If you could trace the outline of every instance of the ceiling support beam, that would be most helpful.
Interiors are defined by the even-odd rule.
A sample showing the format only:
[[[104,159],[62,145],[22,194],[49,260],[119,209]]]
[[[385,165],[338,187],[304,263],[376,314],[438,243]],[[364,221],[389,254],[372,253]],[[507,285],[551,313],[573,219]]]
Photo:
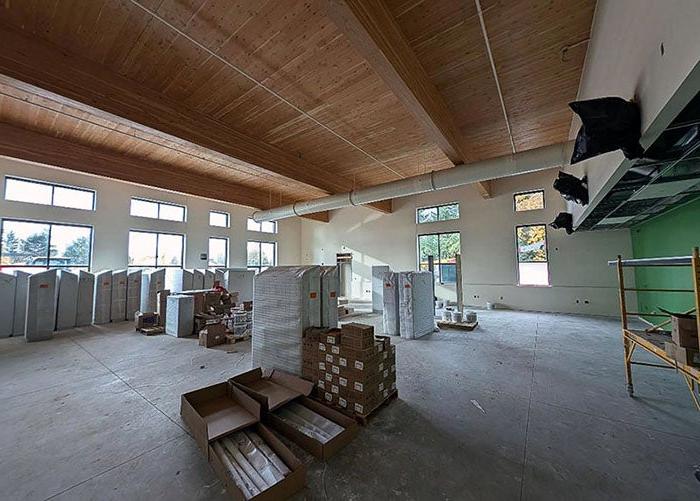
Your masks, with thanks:
[[[461,134],[446,103],[419,61],[390,12],[382,0],[328,0],[328,15],[354,47],[368,62],[410,113],[415,117],[438,146],[454,164],[466,163],[469,159],[464,151]],[[490,187],[488,183],[477,183],[480,193],[485,197],[490,197]]]
[[[195,144],[220,154],[289,178],[330,194],[352,189],[352,181],[337,175],[331,175],[322,168],[311,164],[275,146],[244,134],[166,97],[84,58],[67,53],[54,46],[35,37],[29,37],[19,31],[0,22],[0,37],[3,41],[3,49],[0,53],[0,73],[14,80],[13,85],[23,85],[25,90],[54,99],[64,100],[66,104],[136,129],[158,134],[172,141]]]
[[[13,126],[5,123],[0,123],[0,155],[119,180],[240,205],[256,208],[269,207],[267,192],[176,168],[168,164],[147,161],[115,152],[107,149],[89,146]],[[328,212],[314,214],[314,219],[327,222],[329,218]]]

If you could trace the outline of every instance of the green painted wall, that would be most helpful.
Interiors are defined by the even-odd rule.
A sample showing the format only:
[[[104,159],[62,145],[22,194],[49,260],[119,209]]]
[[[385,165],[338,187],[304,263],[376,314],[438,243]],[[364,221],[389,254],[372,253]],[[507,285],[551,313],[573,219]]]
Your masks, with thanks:
[[[693,247],[700,246],[700,198],[659,217],[631,229],[634,258],[690,255]],[[635,268],[636,287],[641,287],[693,289],[692,277],[689,268],[657,267],[659,268]],[[648,293],[639,292],[638,297],[639,311],[646,312],[658,311],[658,307],[663,307],[672,311],[684,311],[694,307],[692,294],[678,293]]]

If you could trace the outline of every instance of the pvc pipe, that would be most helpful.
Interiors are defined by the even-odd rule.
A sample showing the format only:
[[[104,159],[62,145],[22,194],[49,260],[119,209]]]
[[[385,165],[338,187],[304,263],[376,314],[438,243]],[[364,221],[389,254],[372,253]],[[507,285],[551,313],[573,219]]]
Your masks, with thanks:
[[[338,194],[261,211],[254,212],[252,218],[257,222],[271,221],[318,212],[360,205],[454,187],[506,177],[530,173],[568,165],[574,142],[566,142],[468,164],[461,164],[454,167],[381,184],[346,193]]]

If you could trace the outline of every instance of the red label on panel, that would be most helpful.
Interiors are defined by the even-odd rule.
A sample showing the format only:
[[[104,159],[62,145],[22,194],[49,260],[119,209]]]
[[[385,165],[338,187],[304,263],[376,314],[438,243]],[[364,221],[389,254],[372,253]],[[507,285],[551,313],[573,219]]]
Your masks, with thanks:
[[[40,283],[39,288],[49,288],[49,284],[41,284]]]
[[[409,284],[405,284],[404,287],[407,288],[411,288],[411,285]]]
[[[330,291],[330,296],[331,298],[335,298],[336,296],[336,292],[332,291],[331,293]]]
[[[310,294],[310,298],[313,299],[315,299],[317,297],[317,293],[315,292],[311,292]]]

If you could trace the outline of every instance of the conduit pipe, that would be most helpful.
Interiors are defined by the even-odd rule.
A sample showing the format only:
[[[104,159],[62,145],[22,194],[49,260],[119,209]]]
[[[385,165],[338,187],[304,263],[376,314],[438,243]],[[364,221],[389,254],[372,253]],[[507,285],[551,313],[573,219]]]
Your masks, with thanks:
[[[535,172],[568,165],[574,142],[566,142],[468,164],[461,164],[451,168],[389,182],[349,192],[254,212],[252,218],[257,222],[273,221],[290,217],[360,205],[396,198],[445,189],[495,179]]]

